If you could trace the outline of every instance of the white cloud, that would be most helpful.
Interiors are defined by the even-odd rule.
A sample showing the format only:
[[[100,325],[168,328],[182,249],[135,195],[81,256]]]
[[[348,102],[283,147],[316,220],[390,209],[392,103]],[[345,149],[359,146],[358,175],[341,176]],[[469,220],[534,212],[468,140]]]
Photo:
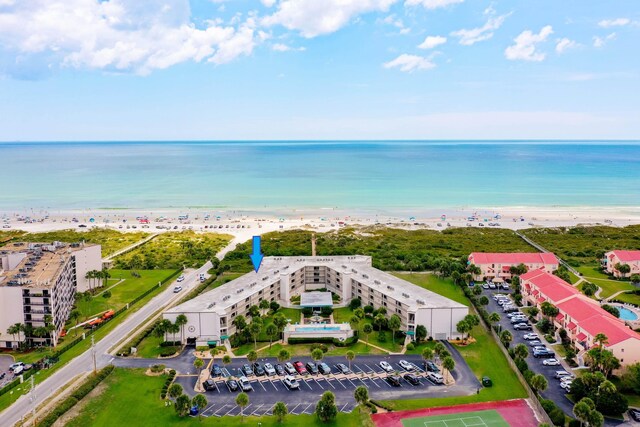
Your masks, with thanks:
[[[450,5],[462,3],[465,0],[405,0],[405,6],[422,6],[427,9],[435,9],[449,6]]]
[[[466,46],[472,45],[478,42],[487,40],[493,37],[494,31],[501,27],[507,17],[511,16],[511,13],[495,17],[493,16],[489,18],[485,24],[481,27],[470,29],[462,29],[451,33],[452,36],[459,38],[459,43]]]
[[[403,34],[407,34],[412,30],[409,28],[405,27],[404,23],[402,19],[398,18],[393,14],[392,14],[379,21],[380,23],[393,26],[399,29],[399,33],[405,35]]]
[[[229,62],[242,55],[250,55],[256,43],[254,36],[255,21],[250,18],[237,27],[224,25],[216,21],[208,21],[200,28],[191,22],[188,0],[113,0],[101,2],[93,0],[32,0],[27,2],[17,2],[4,8],[0,18],[0,46],[6,51],[18,56],[45,57],[50,65],[132,72],[144,75],[156,69],[162,69],[187,61],[199,62],[205,60],[218,64]]]
[[[601,48],[605,46],[608,41],[615,40],[616,37],[616,33],[612,33],[604,37],[594,36],[593,39],[593,46],[597,48]]]
[[[601,20],[598,24],[599,27],[606,28],[621,26],[625,26],[631,23],[631,20],[627,18],[616,18],[618,19]]]
[[[392,4],[399,0],[326,0],[322,1],[314,0],[282,0],[278,5],[277,11],[273,14],[264,18],[262,23],[268,26],[275,25],[281,25],[288,29],[299,31],[304,37],[311,38],[319,35],[332,33],[347,25],[351,20],[361,14],[377,11],[386,12]]]
[[[279,52],[298,51],[302,51],[307,50],[303,47],[295,48],[285,44],[281,43],[276,43],[272,45],[272,50]]]
[[[536,46],[537,44],[545,41],[553,32],[552,26],[548,25],[541,29],[539,33],[535,34],[528,30],[524,31],[514,39],[515,44],[506,48],[505,53],[506,58],[510,60],[543,61],[547,55],[536,50]]]
[[[402,54],[393,60],[382,64],[385,69],[398,68],[404,72],[412,72],[418,70],[427,70],[435,68],[435,64],[429,59],[421,56],[406,54]]]
[[[276,2],[276,0],[261,0],[261,2],[264,6],[269,8],[273,6]]]
[[[442,44],[446,43],[447,39],[446,37],[438,36],[427,36],[423,42],[418,46],[418,48],[423,49],[432,49]]]
[[[555,49],[558,54],[562,54],[568,50],[571,49],[575,48],[579,46],[576,42],[567,38],[563,38],[559,40],[558,41]]]

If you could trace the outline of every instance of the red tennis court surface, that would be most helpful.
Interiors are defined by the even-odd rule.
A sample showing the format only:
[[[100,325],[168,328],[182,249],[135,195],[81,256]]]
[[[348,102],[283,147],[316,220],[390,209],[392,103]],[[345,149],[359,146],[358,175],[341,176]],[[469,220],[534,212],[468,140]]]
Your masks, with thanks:
[[[394,412],[375,414],[371,416],[377,427],[402,427],[402,420],[410,418],[461,413],[492,409],[497,411],[511,427],[538,427],[538,422],[533,411],[524,398],[515,400],[466,404],[461,405]]]

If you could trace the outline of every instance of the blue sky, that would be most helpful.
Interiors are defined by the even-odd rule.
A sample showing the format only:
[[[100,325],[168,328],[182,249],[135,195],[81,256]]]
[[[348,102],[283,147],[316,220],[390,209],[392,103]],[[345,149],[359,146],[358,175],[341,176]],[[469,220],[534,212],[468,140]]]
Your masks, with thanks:
[[[640,3],[636,1],[569,1],[389,0],[35,0],[0,0],[0,140],[151,140],[204,139],[640,139]]]

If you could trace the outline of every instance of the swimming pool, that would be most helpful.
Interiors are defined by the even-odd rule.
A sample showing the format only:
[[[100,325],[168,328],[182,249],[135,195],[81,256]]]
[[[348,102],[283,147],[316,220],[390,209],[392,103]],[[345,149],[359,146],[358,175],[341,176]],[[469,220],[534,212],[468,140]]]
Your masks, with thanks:
[[[638,320],[638,316],[635,312],[624,307],[618,306],[615,307],[619,310],[620,315],[620,319],[628,321],[634,321]]]
[[[310,332],[331,331],[339,331],[341,328],[338,326],[330,326],[326,327],[320,326],[299,326],[294,329],[298,332]]]

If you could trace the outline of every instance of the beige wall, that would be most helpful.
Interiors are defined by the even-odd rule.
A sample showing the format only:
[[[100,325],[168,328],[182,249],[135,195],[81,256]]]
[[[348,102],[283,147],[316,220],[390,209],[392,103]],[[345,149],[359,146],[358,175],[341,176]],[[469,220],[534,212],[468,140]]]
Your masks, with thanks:
[[[626,340],[615,345],[608,346],[607,348],[613,352],[616,357],[620,360],[622,366],[627,366],[636,363],[640,362],[640,339],[635,339],[631,338]]]
[[[89,283],[85,276],[88,271],[95,270],[102,270],[101,245],[94,245],[92,246],[87,246],[80,250],[74,252],[76,267],[77,289],[78,292],[83,292],[89,289]]]
[[[0,347],[5,347],[7,341],[13,341],[13,337],[5,332],[12,325],[16,323],[24,323],[24,319],[22,297],[22,287],[16,286],[17,287],[2,286],[0,289],[0,332],[2,335],[0,338]],[[16,335],[16,341],[18,338]]]

